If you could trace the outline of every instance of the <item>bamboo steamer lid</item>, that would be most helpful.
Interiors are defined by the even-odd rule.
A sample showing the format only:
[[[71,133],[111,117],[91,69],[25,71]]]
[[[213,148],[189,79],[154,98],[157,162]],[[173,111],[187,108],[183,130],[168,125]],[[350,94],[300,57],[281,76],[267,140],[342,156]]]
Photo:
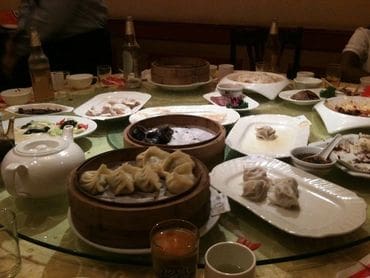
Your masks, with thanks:
[[[210,75],[209,62],[205,60],[200,58],[184,57],[166,57],[158,59],[151,64],[151,78],[153,82],[161,84],[172,85],[184,85],[191,84],[208,81],[210,79]]]

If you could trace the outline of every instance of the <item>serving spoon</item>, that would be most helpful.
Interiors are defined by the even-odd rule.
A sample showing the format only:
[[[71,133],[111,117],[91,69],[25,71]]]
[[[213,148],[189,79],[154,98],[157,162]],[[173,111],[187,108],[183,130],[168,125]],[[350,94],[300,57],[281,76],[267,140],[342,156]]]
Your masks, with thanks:
[[[317,153],[316,154],[305,157],[304,160],[311,160],[309,161],[316,159],[323,161],[326,161],[330,154],[336,146],[341,139],[342,139],[342,135],[340,134],[336,134],[329,144],[322,149],[322,150]]]

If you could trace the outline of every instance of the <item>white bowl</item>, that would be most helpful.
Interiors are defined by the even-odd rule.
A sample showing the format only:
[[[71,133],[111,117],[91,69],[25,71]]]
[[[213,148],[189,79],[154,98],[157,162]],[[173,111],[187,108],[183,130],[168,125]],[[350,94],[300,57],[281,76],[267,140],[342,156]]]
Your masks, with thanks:
[[[303,89],[318,88],[322,84],[322,80],[317,78],[311,77],[298,77],[294,79],[294,81],[295,87],[298,89]]]
[[[87,88],[92,84],[94,77],[92,74],[84,73],[80,74],[74,74],[67,76],[68,85],[74,89],[83,89]]]
[[[322,148],[318,147],[311,146],[308,146],[304,147],[298,147],[291,150],[291,158],[294,165],[308,172],[310,172],[316,174],[327,174],[333,167],[336,162],[336,160],[335,156],[331,155],[328,159],[329,159],[329,163],[317,163],[309,162],[302,160],[302,157],[315,154],[322,150]]]
[[[7,105],[19,105],[28,103],[31,98],[32,88],[33,87],[28,87],[30,88],[18,88],[5,90],[0,93],[1,96]]]
[[[223,97],[237,97],[241,95],[243,95],[243,85],[235,83],[220,83],[217,85],[217,89]]]

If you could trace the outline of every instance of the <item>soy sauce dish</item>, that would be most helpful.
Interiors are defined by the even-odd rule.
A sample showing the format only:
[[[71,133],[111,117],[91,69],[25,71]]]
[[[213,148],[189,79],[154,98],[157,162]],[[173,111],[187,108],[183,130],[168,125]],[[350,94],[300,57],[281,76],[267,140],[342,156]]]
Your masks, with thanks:
[[[317,153],[323,149],[319,147],[307,146],[305,147],[301,147],[295,148],[291,150],[291,157],[292,161],[295,166],[304,170],[311,173],[318,174],[325,174],[329,172],[333,167],[336,162],[336,158],[334,155],[330,155],[326,160],[324,160],[317,158],[307,158]]]

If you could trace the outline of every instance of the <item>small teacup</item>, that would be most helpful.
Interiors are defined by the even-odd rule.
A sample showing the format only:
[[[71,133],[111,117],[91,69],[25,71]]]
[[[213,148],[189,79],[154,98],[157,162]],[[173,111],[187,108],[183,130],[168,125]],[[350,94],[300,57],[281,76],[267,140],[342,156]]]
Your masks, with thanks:
[[[243,95],[243,85],[235,83],[236,84],[230,83],[219,83],[217,86],[217,91],[219,91],[222,96],[227,97],[237,97],[241,95]]]
[[[244,245],[234,242],[220,242],[213,245],[206,251],[205,258],[205,278],[251,278],[255,277],[256,258],[252,250]]]
[[[310,77],[296,77],[294,80],[294,85],[296,89],[308,89],[317,88],[321,86],[322,82],[322,80],[318,78]]]
[[[80,74],[74,74],[67,76],[68,85],[72,88],[75,89],[83,89],[87,88],[92,84],[94,79],[97,79],[92,74],[84,73]]]
[[[296,75],[296,77],[314,77],[315,73],[314,75],[314,72],[308,71],[298,71]]]

